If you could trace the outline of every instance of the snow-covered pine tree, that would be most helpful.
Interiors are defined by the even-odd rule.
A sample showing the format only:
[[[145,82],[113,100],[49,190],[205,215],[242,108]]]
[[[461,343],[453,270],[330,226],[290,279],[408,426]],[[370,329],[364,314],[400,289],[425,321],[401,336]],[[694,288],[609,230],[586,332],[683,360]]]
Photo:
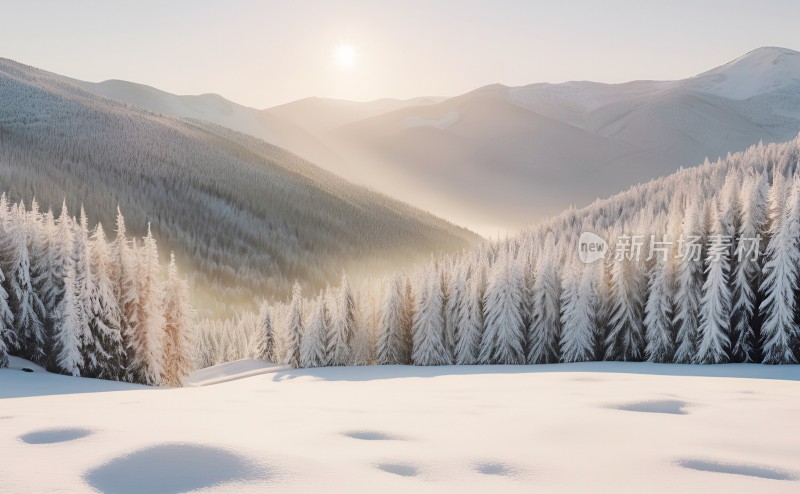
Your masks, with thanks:
[[[5,341],[9,334],[13,334],[11,330],[0,329],[0,368],[8,367],[9,363],[8,354],[8,348]]]
[[[162,299],[162,288],[159,276],[159,267],[157,246],[149,226],[142,247],[138,251],[138,284],[139,302],[137,308],[137,323],[132,341],[133,353],[132,366],[136,381],[144,384],[155,385],[159,383],[164,363],[163,346],[164,333]]]
[[[611,314],[609,322],[609,331],[605,340],[605,360],[636,361],[643,360],[645,350],[643,321],[644,299],[646,288],[646,281],[642,272],[642,264],[635,259],[622,258],[614,260],[611,266]]]
[[[700,324],[698,332],[698,347],[696,362],[709,364],[726,362],[729,358],[730,344],[729,334],[730,330],[731,295],[728,281],[730,268],[730,239],[726,235],[727,227],[717,204],[714,200],[711,205],[712,223],[711,233],[709,237],[709,245],[705,271],[706,278],[703,287],[703,294],[700,304]]]
[[[34,286],[44,307],[45,316],[43,320],[47,358],[44,367],[49,368],[54,368],[53,355],[54,355],[53,346],[55,339],[54,322],[59,300],[63,293],[63,268],[58,262],[59,252],[61,248],[52,211],[48,210],[41,217],[36,239],[32,244],[32,273]]]
[[[386,281],[376,335],[376,363],[380,365],[394,365],[408,363],[408,351],[405,332],[408,325],[408,310],[406,306],[405,287],[403,276],[394,276]]]
[[[738,233],[738,240],[735,258],[737,262],[731,277],[732,293],[731,342],[733,346],[731,354],[732,360],[740,362],[754,362],[759,360],[759,344],[755,326],[755,317],[758,289],[761,276],[760,255],[762,251],[760,236],[766,225],[767,201],[767,190],[766,179],[762,174],[747,176],[743,182],[740,195],[741,221]]]
[[[494,264],[486,289],[484,302],[485,310],[485,330],[480,348],[479,361],[486,364],[504,364],[517,365],[525,363],[525,331],[522,314],[523,279],[508,251],[504,249]]]
[[[285,363],[293,367],[297,368],[301,367],[301,348],[302,336],[304,331],[303,322],[302,292],[299,284],[296,280],[292,292],[292,296],[287,316],[286,327],[284,334],[285,356]]]
[[[360,366],[370,365],[374,362],[375,356],[375,344],[374,329],[377,316],[375,302],[370,291],[365,285],[359,292],[356,303],[356,319],[355,332],[352,345],[352,352],[351,365]]]
[[[676,309],[673,324],[677,330],[676,339],[676,350],[674,358],[675,363],[690,363],[694,361],[697,351],[700,299],[702,295],[703,275],[703,269],[702,253],[699,259],[688,250],[678,252],[679,258],[677,273]],[[702,235],[705,229],[704,210],[698,199],[692,199],[687,205],[685,210],[683,231],[684,249],[688,248],[688,242],[695,239],[701,246],[704,242]]]
[[[135,336],[138,326],[138,312],[139,300],[137,276],[137,256],[126,235],[125,221],[118,206],[116,220],[116,237],[111,247],[111,255],[112,263],[111,278],[120,318],[120,330],[124,352],[123,356],[121,380],[133,381],[135,377],[133,370]]]
[[[72,259],[68,256],[65,260],[64,294],[61,298],[57,311],[55,327],[55,345],[57,370],[65,375],[80,376],[85,368],[85,361],[83,349],[84,342],[88,340],[88,331],[82,319],[82,310],[76,291],[77,282],[75,276],[75,271]],[[68,237],[62,240],[71,246],[73,240]]]
[[[458,318],[456,327],[454,359],[457,365],[473,365],[478,363],[481,341],[483,333],[483,300],[485,292],[485,268],[477,263],[470,269],[468,264],[460,274],[459,282],[464,287],[459,289],[462,293],[463,302],[459,306]]]
[[[8,293],[8,302],[14,316],[14,330],[16,334],[16,341],[20,356],[39,364],[44,364],[46,359],[45,337],[44,326],[42,322],[45,316],[45,309],[32,283],[29,250],[30,224],[24,204],[20,203],[12,208],[10,215],[10,220],[6,224],[6,232],[8,244],[6,248],[7,257],[5,265],[5,271],[9,288]]]
[[[419,274],[418,282],[419,290],[417,294],[416,308],[412,321],[412,360],[415,365],[446,365],[451,363],[448,358],[444,344],[444,338],[443,295],[440,277],[435,266],[432,262],[427,271]]]
[[[2,271],[2,267],[0,267],[0,368],[7,367],[9,363],[8,358],[8,349],[15,346],[16,342],[16,336],[13,330],[13,314],[8,305],[8,295],[3,286],[5,279],[4,275]]]
[[[562,287],[561,309],[562,313],[561,317],[562,329],[560,342],[561,358],[562,362],[574,362],[589,361],[593,359],[595,346],[594,338],[596,334],[596,294],[593,282],[595,278],[592,271],[599,269],[596,264],[579,264],[574,261],[564,266],[565,272]]]
[[[675,348],[675,337],[672,326],[672,314],[673,310],[672,299],[672,284],[669,278],[670,266],[673,262],[673,255],[667,255],[666,259],[662,256],[656,259],[650,269],[648,282],[647,299],[645,304],[644,315],[645,338],[646,342],[645,353],[648,361],[663,363],[671,362],[674,356]]]
[[[104,349],[105,358],[97,367],[94,377],[117,380],[123,379],[125,374],[126,360],[126,353],[120,329],[120,312],[111,277],[112,273],[111,256],[102,225],[98,224],[93,232],[90,244],[90,271],[93,277],[92,290],[90,296],[89,327],[94,340],[99,342],[99,346]]]
[[[194,366],[192,351],[193,340],[192,335],[192,325],[193,312],[189,304],[188,287],[186,281],[178,276],[174,253],[171,253],[167,280],[165,288],[164,311],[164,364],[162,373],[161,382],[169,386],[181,386],[185,377],[191,372]]]
[[[459,310],[464,298],[463,285],[458,283],[458,279],[461,275],[460,272],[463,271],[463,263],[454,261],[452,257],[448,256],[443,264],[441,280],[442,286],[442,290],[445,295],[444,310],[444,344],[447,355],[448,361],[454,361],[455,342],[457,327]]]
[[[351,358],[351,348],[355,327],[355,302],[352,290],[347,275],[343,273],[339,289],[333,292],[333,304],[329,308],[330,324],[327,342],[327,365],[338,366],[349,365]]]
[[[760,288],[764,295],[759,311],[765,317],[761,328],[763,357],[763,362],[770,364],[783,364],[798,363],[793,348],[800,333],[796,319],[797,307],[798,272],[800,261],[798,250],[798,238],[800,234],[800,178],[796,177],[792,180],[788,203],[784,206],[780,200],[771,200],[770,223],[770,238],[766,251],[766,261],[763,269],[764,277]],[[771,191],[771,197],[786,195],[782,190]],[[783,187],[782,181],[778,180],[773,184],[773,188]]]
[[[260,356],[259,358],[268,362],[273,362],[277,361],[275,353],[275,336],[272,315],[272,311],[267,303],[261,303],[259,310],[259,319],[261,327],[262,338],[261,343],[261,347],[259,351]]]
[[[321,367],[326,365],[327,361],[326,350],[327,346],[328,328],[326,327],[325,304],[325,298],[321,292],[312,303],[309,316],[305,326],[300,348],[300,366],[306,368]]]
[[[80,342],[84,358],[83,375],[94,377],[98,377],[107,366],[109,356],[102,344],[101,340],[96,338],[91,329],[90,324],[93,318],[92,309],[92,296],[95,292],[94,281],[94,276],[91,269],[89,246],[89,233],[88,220],[83,207],[81,207],[80,218],[73,233],[72,266],[74,273],[74,291],[77,302],[78,318],[82,327],[81,333],[84,339]]]
[[[527,333],[527,344],[528,350],[527,363],[531,364],[546,363],[555,363],[559,361],[560,321],[560,282],[558,277],[555,241],[552,232],[548,232],[543,247],[537,258],[536,273],[533,288],[533,305],[532,322]]]

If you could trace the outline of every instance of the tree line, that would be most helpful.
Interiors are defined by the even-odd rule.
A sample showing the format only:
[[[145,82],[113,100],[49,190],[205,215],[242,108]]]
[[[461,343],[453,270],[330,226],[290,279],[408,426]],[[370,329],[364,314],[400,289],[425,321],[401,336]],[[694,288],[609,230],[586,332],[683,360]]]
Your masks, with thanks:
[[[57,218],[50,209],[42,214],[35,199],[28,210],[23,202],[10,205],[4,193],[0,199],[0,366],[8,366],[8,354],[25,358],[51,371],[63,374],[148,384],[180,385],[183,378],[194,367],[191,319],[194,313],[189,303],[187,283],[179,277],[173,254],[168,268],[166,279],[162,276],[156,240],[150,231],[141,239],[127,237],[124,216],[117,210],[115,239],[110,243],[100,222],[92,228],[82,207],[78,218],[70,216],[65,202]]]
[[[297,283],[288,302],[264,306],[257,318],[246,318],[253,329],[238,332],[259,338],[245,337],[251,355],[300,367],[382,364],[442,365],[453,364],[530,364],[600,360],[693,363],[760,362],[768,364],[796,364],[800,355],[800,179],[797,169],[800,139],[783,144],[759,145],[726,158],[646,183],[581,210],[570,209],[547,223],[506,240],[492,242],[471,251],[437,260],[354,291],[345,274],[340,285],[305,299]],[[611,245],[606,259],[588,264],[578,260],[578,238],[587,230],[609,240]],[[640,256],[617,255],[633,237],[695,239],[697,255],[680,255],[682,240],[654,247],[645,241]],[[233,339],[227,338],[229,349],[237,348]]]

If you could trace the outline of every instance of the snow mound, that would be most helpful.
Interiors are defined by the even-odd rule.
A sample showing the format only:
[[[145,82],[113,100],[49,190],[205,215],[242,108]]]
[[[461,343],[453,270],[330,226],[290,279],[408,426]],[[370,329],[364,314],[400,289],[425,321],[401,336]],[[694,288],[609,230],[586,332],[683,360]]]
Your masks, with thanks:
[[[618,410],[651,413],[671,414],[680,415],[686,415],[685,407],[689,404],[679,400],[662,400],[660,401],[643,401],[617,405],[609,407]]]
[[[677,462],[679,466],[688,469],[706,472],[745,476],[763,479],[792,481],[800,479],[800,476],[796,473],[765,466],[759,466],[747,464],[730,463],[714,460],[692,459],[682,459]]]
[[[189,386],[203,386],[228,382],[254,376],[288,370],[290,368],[286,365],[270,363],[255,359],[243,359],[197,370],[189,375],[183,382]]]
[[[238,454],[221,448],[196,444],[162,444],[139,450],[127,455],[122,456],[89,471],[85,476],[85,480],[94,488],[106,494],[153,493],[168,494],[185,492],[224,484],[245,482],[262,478],[267,474],[249,459]]]
[[[41,372],[46,373],[47,371],[42,367],[28,360],[18,357],[13,356],[9,356],[9,369],[16,370],[29,369],[35,372]]]
[[[20,440],[28,444],[50,444],[73,441],[88,436],[94,432],[92,430],[83,428],[58,428],[54,429],[46,429],[30,432],[19,436]]]

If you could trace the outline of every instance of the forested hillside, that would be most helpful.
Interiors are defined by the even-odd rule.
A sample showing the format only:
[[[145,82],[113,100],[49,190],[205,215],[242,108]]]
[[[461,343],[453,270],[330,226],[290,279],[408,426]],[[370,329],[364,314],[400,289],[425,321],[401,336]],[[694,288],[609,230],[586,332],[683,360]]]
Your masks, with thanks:
[[[205,310],[231,302],[252,302],[253,298],[287,292],[295,278],[314,290],[337,278],[343,269],[378,272],[411,263],[431,254],[461,249],[478,239],[474,234],[406,205],[348,183],[287,152],[262,141],[212,124],[163,116],[87,92],[67,82],[64,78],[7,60],[0,60],[0,180],[12,201],[37,199],[43,208],[58,208],[64,198],[71,211],[85,206],[87,214],[108,226],[113,223],[117,205],[126,213],[132,233],[143,235],[149,222],[155,236],[168,249],[175,250],[179,263],[195,270],[193,285],[202,296],[197,305]]]
[[[800,171],[800,140],[756,146],[714,163],[679,171],[578,210],[572,208],[543,225],[507,240],[425,264],[408,274],[398,274],[379,284],[354,291],[345,278],[340,287],[305,299],[296,285],[289,303],[263,308],[256,326],[251,318],[244,318],[243,328],[227,331],[245,343],[248,329],[258,326],[262,343],[243,346],[271,352],[267,357],[303,367],[355,364],[521,364],[607,360],[691,363],[758,362],[773,364],[796,363],[800,357]],[[584,264],[578,258],[581,233],[592,232],[609,243],[604,259]],[[200,355],[213,362],[211,331],[204,327],[199,336]],[[217,336],[235,356],[236,339]]]

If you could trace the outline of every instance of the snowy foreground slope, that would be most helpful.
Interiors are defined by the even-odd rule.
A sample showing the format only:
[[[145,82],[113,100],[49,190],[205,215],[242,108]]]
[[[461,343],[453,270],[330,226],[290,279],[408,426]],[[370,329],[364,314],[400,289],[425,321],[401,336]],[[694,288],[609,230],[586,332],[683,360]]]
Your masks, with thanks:
[[[126,492],[171,493],[200,489],[204,492],[452,492],[733,492],[798,492],[800,485],[800,366],[769,367],[756,365],[694,366],[622,363],[599,363],[506,367],[387,367],[281,370],[249,361],[205,371],[197,380],[228,378],[224,383],[178,389],[159,389],[9,369],[0,370],[0,492]]]

